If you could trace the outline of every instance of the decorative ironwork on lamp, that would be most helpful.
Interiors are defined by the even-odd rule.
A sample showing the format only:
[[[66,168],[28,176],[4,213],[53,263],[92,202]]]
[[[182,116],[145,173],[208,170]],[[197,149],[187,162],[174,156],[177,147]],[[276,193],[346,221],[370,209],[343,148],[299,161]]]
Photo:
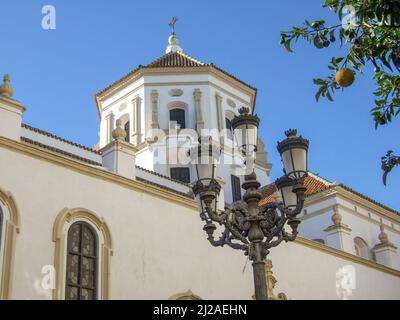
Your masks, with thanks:
[[[246,176],[242,187],[245,191],[242,201],[236,202],[225,207],[224,211],[218,210],[218,202],[222,188],[216,179],[216,171],[220,155],[220,150],[211,138],[203,139],[191,153],[195,159],[198,180],[193,187],[193,191],[197,200],[201,219],[205,222],[204,230],[207,234],[209,242],[214,246],[228,246],[232,248],[242,250],[253,262],[255,293],[257,300],[267,300],[267,287],[265,275],[264,262],[271,248],[277,246],[283,241],[294,241],[298,233],[298,227],[300,220],[296,218],[303,208],[305,191],[304,178],[307,173],[307,157],[309,142],[305,139],[297,136],[297,130],[287,130],[286,134],[287,138],[278,144],[278,150],[281,155],[285,170],[285,176],[276,181],[276,185],[282,196],[283,202],[276,202],[268,203],[261,207],[259,205],[262,195],[260,189],[261,184],[257,180],[254,170]],[[259,119],[256,115],[251,115],[248,108],[242,108],[239,115],[234,118],[232,122],[237,143],[243,154],[247,158],[252,156],[257,150],[257,139]],[[217,240],[213,234],[218,230],[217,224],[223,231]],[[286,231],[285,225],[290,226],[291,232]]]

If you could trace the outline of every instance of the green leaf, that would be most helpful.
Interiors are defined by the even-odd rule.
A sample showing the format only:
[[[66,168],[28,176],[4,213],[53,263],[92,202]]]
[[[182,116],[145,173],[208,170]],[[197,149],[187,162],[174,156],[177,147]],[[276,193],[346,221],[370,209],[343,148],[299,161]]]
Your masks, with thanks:
[[[326,83],[326,81],[322,79],[313,79],[314,84],[319,85],[325,85]]]
[[[330,100],[332,103],[334,101],[332,97],[330,92],[328,91],[330,90],[328,90],[326,95],[329,101]]]
[[[284,44],[287,51],[291,53],[295,52],[291,49],[291,40],[286,40]]]
[[[315,96],[317,103],[319,100],[321,95],[324,90],[324,87],[320,87]]]

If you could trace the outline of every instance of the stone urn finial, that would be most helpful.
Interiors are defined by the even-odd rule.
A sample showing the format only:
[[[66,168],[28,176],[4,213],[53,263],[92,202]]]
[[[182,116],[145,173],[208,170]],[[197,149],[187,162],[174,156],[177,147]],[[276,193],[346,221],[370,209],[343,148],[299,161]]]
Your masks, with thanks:
[[[0,96],[2,96],[8,98],[12,96],[13,94],[13,89],[10,84],[10,78],[9,74],[5,74],[3,77],[3,84],[0,85]]]
[[[334,210],[334,214],[331,218],[331,219],[333,222],[335,226],[340,226],[342,222],[342,217],[339,212],[337,207],[335,207]]]
[[[125,140],[125,139],[127,135],[126,131],[122,128],[122,122],[119,118],[116,122],[116,128],[113,130],[112,135],[113,139],[116,140]]]
[[[381,243],[384,244],[388,244],[389,242],[388,236],[386,232],[384,230],[384,226],[382,223],[380,226],[380,231],[381,231],[378,237]]]

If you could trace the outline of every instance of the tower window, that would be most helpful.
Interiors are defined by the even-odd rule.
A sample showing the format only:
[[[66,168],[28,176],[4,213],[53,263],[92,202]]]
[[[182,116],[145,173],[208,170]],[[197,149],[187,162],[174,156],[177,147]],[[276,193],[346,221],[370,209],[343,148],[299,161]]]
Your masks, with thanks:
[[[236,176],[232,175],[231,175],[232,193],[233,202],[240,201],[241,199],[241,187],[240,178]]]
[[[90,225],[84,222],[75,222],[70,228],[68,232],[68,242],[67,246],[68,250],[67,258],[66,279],[66,300],[95,300],[97,297],[97,238],[93,229]]]
[[[358,237],[357,236],[354,240],[355,251],[356,255],[362,258],[366,259],[370,259],[370,251],[366,242],[362,238]]]
[[[176,108],[177,109],[171,109],[170,112],[170,122],[172,123],[176,123],[180,129],[182,129],[186,128],[185,119],[185,110]]]
[[[171,168],[170,170],[171,178],[182,182],[185,183],[190,183],[190,172],[189,168]]]

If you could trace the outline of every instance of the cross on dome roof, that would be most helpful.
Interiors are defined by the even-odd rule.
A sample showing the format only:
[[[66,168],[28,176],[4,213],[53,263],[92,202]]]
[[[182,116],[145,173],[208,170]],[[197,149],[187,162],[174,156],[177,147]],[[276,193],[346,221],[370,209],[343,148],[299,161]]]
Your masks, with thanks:
[[[171,28],[171,34],[168,39],[168,44],[165,53],[167,54],[173,52],[183,52],[183,50],[180,45],[180,41],[177,36],[175,32],[175,27],[178,20],[176,17],[173,17],[169,24],[169,25]]]

